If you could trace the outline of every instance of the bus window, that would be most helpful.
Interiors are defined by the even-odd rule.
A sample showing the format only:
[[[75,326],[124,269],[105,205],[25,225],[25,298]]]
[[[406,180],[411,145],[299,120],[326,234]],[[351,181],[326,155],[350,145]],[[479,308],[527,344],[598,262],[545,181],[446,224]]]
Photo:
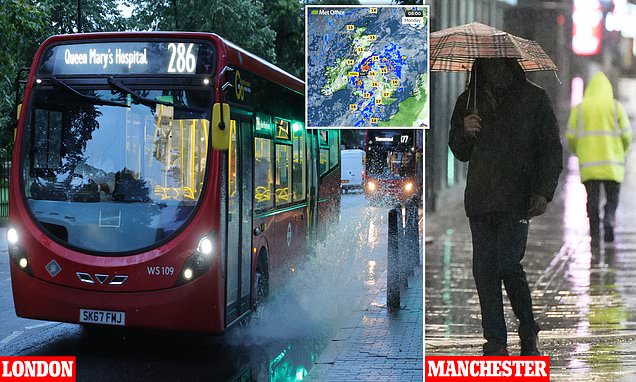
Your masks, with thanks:
[[[154,174],[153,185],[153,200],[197,200],[202,189],[204,179],[209,123],[206,119],[174,119],[174,108],[162,105],[157,105],[157,120],[153,129],[147,127],[144,133],[140,133],[134,130],[129,131],[128,141],[132,143],[126,153],[128,168],[134,168],[138,172],[146,174]],[[153,169],[158,161],[163,165],[163,169],[159,174]],[[140,148],[146,147],[146,151],[141,157]],[[149,158],[144,164],[138,157]],[[233,124],[231,128],[236,129]]]
[[[330,149],[320,148],[320,174],[321,176],[325,174],[329,169],[329,150]]]
[[[254,158],[255,156],[254,171],[254,193],[255,209],[258,211],[262,211],[271,208],[273,205],[272,189],[273,185],[273,164],[271,154],[272,144],[270,139],[257,137],[254,139],[255,143]]]
[[[291,192],[292,165],[292,155],[291,151],[292,147],[290,145],[280,144],[276,144],[276,186],[275,190],[276,200],[276,205],[283,205],[291,202]]]
[[[340,149],[339,135],[339,131],[335,130],[329,130],[329,146],[330,150],[329,165],[330,168],[334,168],[338,165],[338,161]]]
[[[287,140],[287,142],[290,138],[289,135],[289,131],[290,123],[291,122],[280,119],[276,118],[278,119],[275,119],[276,127],[276,138],[278,139]]]
[[[305,146],[304,131],[301,125],[298,129],[294,128],[293,135],[293,201],[301,201],[305,199],[306,182],[305,161]]]
[[[228,191],[229,201],[228,214],[232,215],[234,211],[237,215],[238,208],[236,205],[238,197],[237,195],[238,191],[238,184],[237,180],[238,172],[238,165],[237,161],[238,153],[237,121],[233,119],[230,122],[230,140],[228,150],[228,181],[229,187]]]

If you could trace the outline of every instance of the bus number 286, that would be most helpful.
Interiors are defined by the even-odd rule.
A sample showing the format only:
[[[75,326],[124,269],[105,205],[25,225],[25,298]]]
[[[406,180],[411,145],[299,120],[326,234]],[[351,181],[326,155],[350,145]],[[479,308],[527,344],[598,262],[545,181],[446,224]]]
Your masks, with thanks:
[[[196,68],[196,56],[191,52],[194,44],[190,43],[186,49],[186,44],[180,43],[170,43],[167,48],[171,51],[171,55],[168,67],[168,73],[194,73]]]
[[[174,275],[174,267],[170,266],[148,266],[147,269],[149,275],[166,275],[171,276],[169,275]]]

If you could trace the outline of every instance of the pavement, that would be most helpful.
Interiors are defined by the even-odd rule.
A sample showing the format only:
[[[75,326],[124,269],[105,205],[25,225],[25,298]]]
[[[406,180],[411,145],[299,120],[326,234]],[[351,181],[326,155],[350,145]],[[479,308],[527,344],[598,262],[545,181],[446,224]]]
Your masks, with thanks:
[[[388,312],[386,302],[386,271],[381,272],[375,279],[372,287],[367,293],[369,305],[355,311],[349,320],[343,322],[331,337],[328,344],[317,359],[304,381],[339,382],[369,381],[404,382],[415,381],[419,382],[423,380],[423,273],[419,267],[408,281],[408,287],[400,291],[400,309],[394,312]],[[383,253],[376,254],[386,263],[386,229],[382,233],[383,243],[377,246]]]
[[[626,179],[622,186],[618,211],[615,244],[602,243],[599,250],[591,251],[586,209],[586,194],[578,174],[578,163],[575,157],[568,157],[558,190],[545,215],[532,219],[526,253],[523,263],[532,293],[535,316],[542,329],[540,333],[540,348],[551,360],[551,380],[622,381],[636,381],[636,150],[630,150],[626,165]],[[472,246],[469,227],[462,204],[457,204],[427,217],[427,236],[433,240],[426,246],[425,279],[425,355],[480,355],[483,342],[479,304],[472,276]],[[505,296],[510,354],[518,354],[517,321]],[[626,105],[628,112],[636,110],[636,103],[632,102]]]

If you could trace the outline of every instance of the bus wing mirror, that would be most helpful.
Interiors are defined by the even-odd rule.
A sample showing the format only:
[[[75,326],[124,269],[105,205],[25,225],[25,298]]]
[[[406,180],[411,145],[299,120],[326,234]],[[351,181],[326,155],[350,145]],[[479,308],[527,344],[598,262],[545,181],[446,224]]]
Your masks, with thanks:
[[[229,105],[224,103],[216,103],[213,105],[212,118],[212,125],[211,129],[212,137],[212,143],[213,149],[223,151],[228,150],[229,142],[230,111]]]

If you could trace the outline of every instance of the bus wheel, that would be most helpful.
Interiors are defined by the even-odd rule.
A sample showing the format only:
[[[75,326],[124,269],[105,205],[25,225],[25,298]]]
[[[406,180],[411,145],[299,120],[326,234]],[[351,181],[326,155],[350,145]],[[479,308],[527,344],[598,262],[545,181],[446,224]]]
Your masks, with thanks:
[[[253,309],[256,310],[267,300],[269,293],[269,280],[267,256],[266,252],[263,248],[259,254],[258,261],[254,281],[254,286],[253,290],[255,294]]]

